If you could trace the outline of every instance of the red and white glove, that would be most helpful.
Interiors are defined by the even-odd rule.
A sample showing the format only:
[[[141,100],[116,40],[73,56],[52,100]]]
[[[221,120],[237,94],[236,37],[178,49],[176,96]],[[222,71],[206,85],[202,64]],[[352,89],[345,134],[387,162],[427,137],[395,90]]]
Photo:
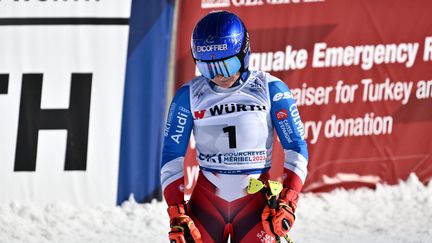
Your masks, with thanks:
[[[167,210],[169,215],[170,221],[170,225],[171,229],[169,233],[170,243],[202,243],[201,235],[198,229],[195,225],[193,221],[187,214],[187,202],[170,206],[169,206]]]
[[[295,217],[295,212],[297,205],[298,197],[298,193],[293,190],[288,188],[284,188],[280,194],[274,209],[270,205],[266,205],[261,216],[262,220],[262,224],[265,232],[269,235],[276,235],[282,237],[286,235],[292,227],[294,223]]]

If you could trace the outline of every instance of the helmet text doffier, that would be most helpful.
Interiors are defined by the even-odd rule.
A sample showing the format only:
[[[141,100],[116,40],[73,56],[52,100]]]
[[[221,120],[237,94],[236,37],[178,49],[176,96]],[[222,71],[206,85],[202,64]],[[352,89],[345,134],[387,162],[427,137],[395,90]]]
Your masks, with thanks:
[[[196,46],[196,47],[197,52],[202,52],[219,51],[224,51],[228,49],[228,48],[227,44],[220,44],[218,45],[212,45]]]

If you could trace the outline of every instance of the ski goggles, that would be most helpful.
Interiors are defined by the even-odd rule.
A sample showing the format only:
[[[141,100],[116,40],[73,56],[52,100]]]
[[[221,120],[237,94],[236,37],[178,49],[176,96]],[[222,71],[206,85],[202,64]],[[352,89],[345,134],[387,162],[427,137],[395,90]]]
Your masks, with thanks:
[[[218,75],[221,75],[225,77],[230,77],[239,71],[241,67],[241,63],[238,57],[237,56],[233,56],[233,57],[218,61],[204,61],[196,60],[196,65],[200,73],[205,77],[209,79],[212,79]]]

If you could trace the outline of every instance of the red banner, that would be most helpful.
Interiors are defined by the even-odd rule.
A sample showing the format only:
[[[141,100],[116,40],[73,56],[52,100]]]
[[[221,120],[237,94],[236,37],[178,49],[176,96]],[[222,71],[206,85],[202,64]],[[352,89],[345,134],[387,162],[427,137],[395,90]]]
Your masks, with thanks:
[[[432,179],[432,68],[432,18],[430,14],[432,2],[425,0],[410,1],[392,0],[385,1],[365,0],[218,0],[180,1],[176,59],[176,89],[195,76],[195,68],[190,52],[190,37],[195,23],[207,13],[214,10],[226,10],[236,13],[244,22],[250,35],[251,49],[250,67],[269,72],[283,80],[290,88],[296,99],[304,123],[310,156],[308,176],[304,191],[324,191],[339,186],[349,187],[368,186],[372,187],[379,182],[395,183],[400,179],[405,179],[413,171],[423,183]],[[277,177],[281,171],[283,154],[279,144],[275,146],[273,176]],[[186,156],[188,164],[196,164],[193,151]],[[192,171],[190,166],[185,174]]]

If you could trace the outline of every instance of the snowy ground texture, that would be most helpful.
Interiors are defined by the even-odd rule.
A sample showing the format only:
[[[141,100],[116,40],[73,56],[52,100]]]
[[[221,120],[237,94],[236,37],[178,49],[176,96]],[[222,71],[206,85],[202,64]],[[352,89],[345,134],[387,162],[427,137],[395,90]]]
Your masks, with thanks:
[[[328,193],[318,195],[314,194],[303,194],[300,200],[296,223],[290,235],[295,243],[370,243],[385,243],[432,242],[432,182],[425,186],[414,176],[396,186],[379,185],[376,190],[360,189],[352,191],[338,190]],[[147,204],[138,204],[131,199],[119,207],[98,207],[78,208],[63,204],[55,204],[47,205],[43,208],[14,202],[6,205],[0,205],[0,243],[24,242],[75,243],[87,242],[114,243],[124,243],[167,242],[168,222],[165,202],[154,202]]]

